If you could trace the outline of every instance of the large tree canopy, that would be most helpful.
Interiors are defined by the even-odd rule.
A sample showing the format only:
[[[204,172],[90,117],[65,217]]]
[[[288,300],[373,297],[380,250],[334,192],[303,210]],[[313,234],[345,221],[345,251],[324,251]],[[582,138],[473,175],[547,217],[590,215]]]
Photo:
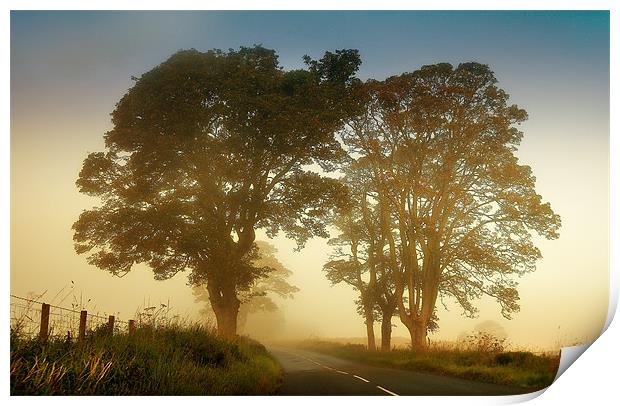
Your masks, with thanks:
[[[238,50],[198,52],[194,50],[182,51],[137,79],[135,84],[119,102],[112,114],[113,129],[105,135],[106,152],[91,153],[85,160],[77,182],[80,192],[101,198],[102,205],[83,212],[73,227],[77,253],[90,252],[89,262],[116,275],[126,274],[136,263],[147,263],[153,270],[156,278],[165,279],[181,271],[190,270],[190,282],[207,284],[221,335],[234,335],[239,304],[237,293],[249,289],[255,279],[264,275],[266,270],[252,265],[255,255],[255,229],[264,228],[270,236],[282,231],[301,246],[312,235],[326,236],[325,220],[331,209],[344,201],[345,191],[337,181],[308,170],[308,165],[315,164],[328,171],[334,169],[347,156],[334,136],[345,120],[358,111],[350,92],[360,84],[354,76],[361,62],[356,50],[328,51],[318,62],[306,56],[307,69],[287,71],[280,67],[274,51],[257,46]]]
[[[550,239],[557,238],[561,220],[534,190],[535,179],[530,168],[519,164],[515,152],[523,136],[516,126],[527,118],[526,111],[508,103],[508,94],[496,86],[495,76],[488,66],[476,63],[464,63],[455,68],[449,64],[425,66],[415,72],[389,78],[382,82],[372,81],[366,82],[367,106],[364,113],[352,120],[345,141],[367,175],[369,184],[373,184],[389,247],[392,269],[402,269],[395,274],[400,319],[410,330],[414,347],[424,345],[438,296],[449,296],[455,299],[469,316],[477,311],[471,300],[485,294],[496,298],[505,317],[519,309],[515,277],[533,270],[541,254],[532,242],[531,231]]]

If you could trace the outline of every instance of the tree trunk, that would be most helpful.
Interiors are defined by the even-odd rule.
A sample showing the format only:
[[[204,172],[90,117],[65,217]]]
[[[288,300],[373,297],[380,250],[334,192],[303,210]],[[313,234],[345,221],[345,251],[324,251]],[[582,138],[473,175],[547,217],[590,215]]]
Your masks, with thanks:
[[[214,283],[209,283],[207,287],[209,291],[209,298],[211,305],[216,317],[218,336],[226,338],[234,338],[237,334],[237,319],[240,305],[240,301],[237,297],[236,292],[233,286],[216,287]]]
[[[226,338],[232,338],[236,337],[237,333],[237,318],[239,306],[238,303],[235,307],[232,303],[227,306],[223,306],[213,307],[214,312],[216,317],[217,324],[217,328],[218,336]]]
[[[381,351],[391,351],[391,343],[392,325],[391,320],[392,316],[390,311],[390,314],[388,315],[384,313],[382,318],[381,329]]]
[[[414,328],[410,331],[411,339],[411,345],[412,349],[421,350],[425,350],[427,347],[427,332],[426,323],[419,322],[414,323]]]
[[[372,314],[367,314],[366,317],[367,336],[368,344],[368,350],[371,351],[376,351],[376,344],[374,332],[374,320],[372,316]]]

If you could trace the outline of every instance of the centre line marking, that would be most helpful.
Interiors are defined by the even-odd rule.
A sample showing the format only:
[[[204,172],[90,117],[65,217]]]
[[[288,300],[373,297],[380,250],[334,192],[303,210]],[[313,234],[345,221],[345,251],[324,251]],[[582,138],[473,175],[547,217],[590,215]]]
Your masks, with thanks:
[[[338,370],[334,370],[337,372],[343,374],[349,374],[347,372]]]
[[[354,377],[363,381],[367,383],[371,381],[365,379],[365,378],[355,375],[353,375]]]
[[[376,387],[381,390],[393,396],[399,396],[399,395],[393,392],[382,387],[377,385]]]
[[[323,365],[309,358],[307,358],[303,357],[307,360],[319,366],[321,366]]]

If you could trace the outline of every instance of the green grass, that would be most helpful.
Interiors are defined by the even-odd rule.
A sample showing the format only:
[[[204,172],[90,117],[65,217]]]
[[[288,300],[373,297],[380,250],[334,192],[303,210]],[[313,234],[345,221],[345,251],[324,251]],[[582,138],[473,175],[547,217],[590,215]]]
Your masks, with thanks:
[[[24,338],[17,331],[11,330],[11,370],[10,375],[11,395],[257,395],[273,394],[281,383],[282,369],[261,344],[246,338],[229,341],[216,337],[211,331],[199,326],[169,326],[155,329],[147,328],[137,329],[133,335],[121,334],[110,336],[103,330],[91,332],[82,343],[51,340],[44,345],[37,339]]]
[[[559,364],[559,354],[555,356],[536,355],[529,352],[521,352],[473,351],[459,348],[455,346],[445,346],[431,347],[423,351],[416,351],[400,349],[387,352],[379,351],[371,352],[366,350],[365,346],[357,344],[343,344],[314,340],[309,340],[299,344],[304,348],[321,352],[343,358],[373,365],[391,367],[441,375],[447,375],[480,382],[517,386],[533,391],[549,386],[554,380]]]

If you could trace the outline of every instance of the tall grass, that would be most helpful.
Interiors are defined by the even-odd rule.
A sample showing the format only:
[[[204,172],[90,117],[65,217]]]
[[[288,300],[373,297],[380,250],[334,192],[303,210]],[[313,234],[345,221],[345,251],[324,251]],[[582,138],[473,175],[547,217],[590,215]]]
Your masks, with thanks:
[[[12,395],[228,395],[234,394],[259,395],[274,393],[281,382],[281,368],[261,344],[246,338],[229,341],[218,338],[211,330],[200,325],[179,325],[169,324],[165,326],[147,326],[139,328],[131,335],[121,334],[111,336],[105,327],[88,333],[83,343],[53,338],[47,343],[21,335],[18,330],[12,328],[10,341],[11,351],[10,381]]]
[[[494,344],[476,342],[465,345],[442,343],[430,346],[427,350],[396,349],[389,351],[368,351],[364,345],[356,344],[340,344],[317,340],[307,340],[299,344],[303,348],[310,349],[351,360],[380,366],[384,366],[457,377],[482,382],[518,386],[533,391],[549,386],[553,382],[559,366],[559,354],[551,355],[538,355],[522,351],[505,351]]]

